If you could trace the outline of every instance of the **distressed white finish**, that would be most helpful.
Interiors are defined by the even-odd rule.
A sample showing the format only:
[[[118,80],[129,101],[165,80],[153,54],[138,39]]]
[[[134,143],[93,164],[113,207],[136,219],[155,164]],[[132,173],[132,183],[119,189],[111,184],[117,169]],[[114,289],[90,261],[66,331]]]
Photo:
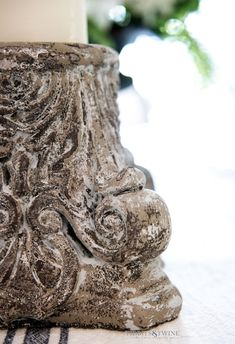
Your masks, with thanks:
[[[146,178],[143,172],[136,168],[120,141],[119,132],[118,107],[116,102],[118,86],[118,56],[111,50],[102,46],[44,43],[5,43],[0,45],[0,123],[1,127],[0,154],[0,237],[2,249],[0,253],[0,325],[4,327],[19,321],[25,323],[37,321],[60,325],[67,324],[79,327],[97,327],[127,330],[145,329],[176,318],[181,310],[181,297],[179,292],[171,283],[159,264],[159,255],[167,248],[171,233],[171,222],[166,204],[154,191],[145,189]],[[29,337],[36,333],[28,332]]]
[[[234,344],[235,340],[235,330],[234,326],[235,318],[235,259],[220,261],[212,261],[197,263],[178,262],[170,263],[166,263],[166,270],[172,276],[175,283],[179,286],[183,296],[184,302],[181,314],[178,319],[143,332],[126,332],[102,330],[100,329],[88,330],[71,328],[69,331],[69,339],[68,344],[87,343],[102,344],[106,343],[119,344],[155,344],[157,343],[166,344],[170,343],[175,344]],[[0,331],[0,344],[4,341],[5,331]],[[21,344],[23,339],[19,336],[19,341],[15,340],[13,344]],[[54,332],[58,333],[58,329],[52,329],[51,336],[54,336]],[[52,343],[57,344],[57,340]]]

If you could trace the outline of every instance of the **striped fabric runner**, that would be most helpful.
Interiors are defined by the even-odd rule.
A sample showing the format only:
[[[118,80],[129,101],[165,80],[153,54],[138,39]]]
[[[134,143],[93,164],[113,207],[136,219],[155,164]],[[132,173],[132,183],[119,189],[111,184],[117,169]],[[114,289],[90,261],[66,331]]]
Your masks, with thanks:
[[[69,328],[46,328],[42,329],[36,328],[29,328],[27,329],[22,329],[12,330],[0,331],[0,343],[3,344],[68,344]]]

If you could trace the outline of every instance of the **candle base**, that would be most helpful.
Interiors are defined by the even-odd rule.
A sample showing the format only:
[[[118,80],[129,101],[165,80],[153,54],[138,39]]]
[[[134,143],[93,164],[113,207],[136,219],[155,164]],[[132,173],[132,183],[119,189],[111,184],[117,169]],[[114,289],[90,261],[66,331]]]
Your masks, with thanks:
[[[101,46],[64,44],[0,44],[0,247],[0,321],[2,326],[43,322],[49,324],[136,330],[146,329],[177,317],[181,308],[181,296],[161,269],[159,256],[167,247],[171,231],[169,214],[166,205],[156,193],[145,189],[145,178],[143,173],[131,165],[119,138],[118,108],[116,102],[118,86],[118,56],[111,50]]]

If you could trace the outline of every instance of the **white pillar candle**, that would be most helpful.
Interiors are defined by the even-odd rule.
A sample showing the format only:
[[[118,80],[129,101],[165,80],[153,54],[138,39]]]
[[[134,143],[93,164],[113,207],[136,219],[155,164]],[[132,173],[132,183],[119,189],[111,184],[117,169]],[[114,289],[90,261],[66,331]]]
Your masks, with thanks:
[[[0,42],[54,42],[87,43],[87,32],[86,9],[85,0],[0,0]]]

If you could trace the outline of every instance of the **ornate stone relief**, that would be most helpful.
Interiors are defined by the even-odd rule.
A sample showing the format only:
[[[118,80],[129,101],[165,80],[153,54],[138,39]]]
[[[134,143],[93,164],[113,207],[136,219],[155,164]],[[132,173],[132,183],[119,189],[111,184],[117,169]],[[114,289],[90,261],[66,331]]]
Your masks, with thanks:
[[[153,191],[145,189],[145,175],[131,164],[120,142],[119,131],[118,110],[116,102],[118,86],[118,58],[114,52],[104,47],[87,45],[38,44],[0,44],[0,315],[1,327],[20,322],[42,321],[53,324],[69,324],[85,327],[102,327],[116,329],[143,329],[176,318],[181,308],[181,296],[161,269],[159,256],[167,247],[171,232],[169,213],[163,200]]]

